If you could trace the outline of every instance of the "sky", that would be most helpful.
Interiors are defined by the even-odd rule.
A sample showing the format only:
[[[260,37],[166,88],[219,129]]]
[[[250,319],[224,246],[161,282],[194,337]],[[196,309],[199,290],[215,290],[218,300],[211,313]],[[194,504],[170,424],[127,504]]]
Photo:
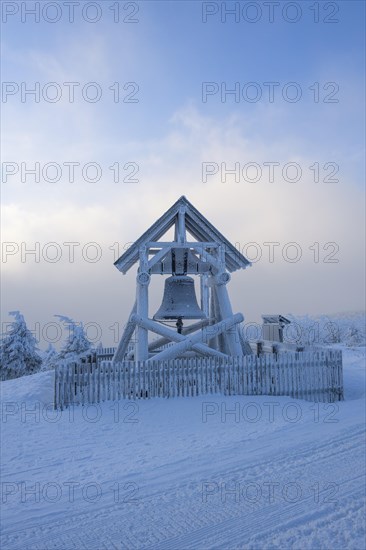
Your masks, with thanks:
[[[318,2],[201,2],[197,1],[2,2],[2,202],[2,327],[11,320],[7,312],[20,309],[43,347],[62,338],[55,314],[65,315],[87,324],[89,337],[106,345],[115,345],[134,301],[135,270],[124,276],[112,265],[119,255],[183,194],[252,262],[252,267],[233,274],[229,289],[234,311],[242,312],[247,323],[259,321],[262,313],[325,314],[364,309],[365,191],[364,151],[365,147],[364,97],[365,5],[362,1]],[[162,299],[163,278],[155,276],[150,287],[150,315],[156,311]]]

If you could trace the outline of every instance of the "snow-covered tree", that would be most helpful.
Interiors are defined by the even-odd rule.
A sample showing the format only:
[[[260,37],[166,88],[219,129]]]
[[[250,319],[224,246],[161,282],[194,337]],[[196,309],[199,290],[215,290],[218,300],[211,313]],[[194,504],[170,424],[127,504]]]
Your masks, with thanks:
[[[348,329],[345,335],[345,341],[347,345],[348,346],[352,347],[353,346],[360,346],[365,345],[365,334],[364,327],[360,326],[355,323],[353,323]]]
[[[352,312],[336,314],[329,316],[322,315],[314,317],[307,316],[294,316],[290,314],[285,315],[291,320],[291,324],[285,328],[285,342],[296,343],[306,345],[323,345],[344,344],[350,346],[358,346],[366,344],[366,320],[364,312]]]
[[[43,371],[50,370],[54,369],[57,363],[58,352],[56,350],[52,344],[50,343],[48,347],[44,353],[42,360],[42,366],[41,370]]]
[[[35,373],[41,369],[42,359],[38,354],[37,341],[31,331],[27,328],[25,320],[22,314],[18,311],[8,312],[14,317],[14,321],[11,323],[10,330],[2,336],[2,340],[0,346],[0,371],[2,380],[15,378]]]
[[[338,319],[331,319],[325,316],[320,317],[320,322],[322,329],[322,341],[326,344],[337,344],[342,342],[342,334],[339,323]]]
[[[310,345],[319,344],[319,324],[308,315],[298,316],[294,316],[290,314],[286,314],[286,317],[291,321],[290,325],[286,326],[284,332],[284,341],[289,343],[309,346]]]
[[[55,315],[65,324],[69,331],[69,334],[65,344],[58,355],[57,360],[77,361],[77,360],[91,352],[92,348],[92,344],[88,339],[86,335],[83,323],[77,323],[73,320],[67,317],[59,315]]]

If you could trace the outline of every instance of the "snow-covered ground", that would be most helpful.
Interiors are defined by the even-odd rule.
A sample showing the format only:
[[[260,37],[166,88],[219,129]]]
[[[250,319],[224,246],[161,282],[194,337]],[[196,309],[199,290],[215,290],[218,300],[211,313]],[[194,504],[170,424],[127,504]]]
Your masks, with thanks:
[[[345,402],[335,404],[315,404],[290,398],[205,396],[194,398],[156,399],[136,402],[122,401],[57,412],[52,410],[53,388],[53,372],[46,372],[2,383],[2,549],[108,549],[131,548],[202,549],[210,548],[235,549],[365,549],[365,449],[364,430],[365,408],[365,348],[344,349]]]

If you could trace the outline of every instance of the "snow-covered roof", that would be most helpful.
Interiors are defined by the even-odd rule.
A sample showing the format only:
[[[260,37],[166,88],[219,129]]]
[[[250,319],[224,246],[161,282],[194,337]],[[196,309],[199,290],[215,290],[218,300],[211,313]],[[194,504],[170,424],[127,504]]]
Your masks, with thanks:
[[[245,268],[251,265],[250,261],[246,258],[187,200],[185,196],[181,196],[176,203],[175,203],[120,257],[114,264],[124,275],[139,259],[139,248],[149,242],[157,242],[172,226],[176,224],[179,211],[184,212],[186,230],[199,242],[214,242],[224,246],[225,254],[225,260],[226,268],[229,272],[233,272],[239,269]]]
[[[262,315],[262,318],[265,323],[275,323],[290,324],[291,322],[290,320],[283,316],[279,314],[264,314],[266,315]]]

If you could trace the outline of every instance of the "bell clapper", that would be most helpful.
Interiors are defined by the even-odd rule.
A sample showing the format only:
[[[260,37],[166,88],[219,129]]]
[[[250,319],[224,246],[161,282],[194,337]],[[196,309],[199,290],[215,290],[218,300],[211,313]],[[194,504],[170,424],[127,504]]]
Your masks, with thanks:
[[[176,323],[177,331],[180,334],[182,334],[183,323],[181,315],[180,318],[179,316]]]

